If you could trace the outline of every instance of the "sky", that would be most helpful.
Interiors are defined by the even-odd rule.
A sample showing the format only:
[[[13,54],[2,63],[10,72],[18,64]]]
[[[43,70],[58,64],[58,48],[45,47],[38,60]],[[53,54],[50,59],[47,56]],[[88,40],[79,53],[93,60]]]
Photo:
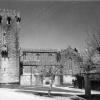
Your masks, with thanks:
[[[0,8],[3,9],[11,9],[20,12],[22,18],[21,23],[21,30],[19,35],[20,39],[20,46],[23,48],[44,49],[48,48],[55,49],[66,49],[69,45],[73,48],[77,48],[80,52],[81,51],[85,48],[85,42],[87,37],[87,33],[94,29],[99,28],[100,24],[100,2],[86,1],[87,2],[75,1],[33,1],[9,1],[3,0],[5,1],[0,1]]]

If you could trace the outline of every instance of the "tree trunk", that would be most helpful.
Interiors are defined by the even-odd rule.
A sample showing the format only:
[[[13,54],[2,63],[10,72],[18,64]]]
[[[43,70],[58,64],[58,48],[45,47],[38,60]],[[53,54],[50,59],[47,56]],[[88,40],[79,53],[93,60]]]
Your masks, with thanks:
[[[84,78],[85,82],[85,95],[89,97],[90,95],[91,97],[91,86],[90,81],[89,74],[85,74]]]
[[[50,86],[48,91],[48,95],[50,98],[51,94],[52,86],[52,82],[51,80]]]
[[[50,97],[51,96],[52,86],[54,78],[54,75],[51,80],[50,86],[48,92],[48,96]]]

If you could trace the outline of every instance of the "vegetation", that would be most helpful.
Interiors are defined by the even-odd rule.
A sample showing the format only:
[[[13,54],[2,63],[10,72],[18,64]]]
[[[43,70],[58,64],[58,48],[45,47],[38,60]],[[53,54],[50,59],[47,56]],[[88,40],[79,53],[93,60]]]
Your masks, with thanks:
[[[55,75],[59,74],[58,73],[62,68],[62,66],[57,66],[59,67],[50,66],[52,67],[48,66],[50,67],[44,69],[43,72],[43,77],[49,77],[50,79],[50,86],[48,92],[48,96],[51,96],[52,86],[54,82],[55,78]]]
[[[87,47],[84,52],[83,59],[84,74],[85,84],[85,94],[89,96],[90,94],[91,96],[91,88],[89,74],[90,76],[91,71],[96,64],[94,63],[93,58],[96,52],[97,54],[100,53],[100,32],[98,31],[94,31],[92,32],[90,33],[92,34],[88,34],[87,40],[86,45],[87,43]]]

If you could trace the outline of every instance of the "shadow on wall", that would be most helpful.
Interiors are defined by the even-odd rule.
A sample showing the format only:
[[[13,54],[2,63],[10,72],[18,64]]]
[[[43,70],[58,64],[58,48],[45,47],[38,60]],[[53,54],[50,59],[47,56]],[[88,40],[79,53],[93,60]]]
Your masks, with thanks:
[[[73,76],[69,75],[64,75],[63,78],[63,84],[71,86],[69,85],[73,85],[72,79],[73,80],[77,79]]]
[[[43,81],[43,85],[46,86],[50,86],[51,81],[50,77],[45,77]]]

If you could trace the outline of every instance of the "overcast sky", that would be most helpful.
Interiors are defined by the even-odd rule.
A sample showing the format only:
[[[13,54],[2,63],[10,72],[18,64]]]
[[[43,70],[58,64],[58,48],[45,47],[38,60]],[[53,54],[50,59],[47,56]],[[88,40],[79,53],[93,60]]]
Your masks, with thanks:
[[[4,0],[0,2],[0,6],[1,10],[2,8],[15,10],[20,12],[22,17],[21,25],[20,40],[20,46],[26,48],[31,48],[35,49],[39,48],[43,48],[64,49],[68,47],[70,44],[73,48],[75,47],[81,50],[85,47],[85,45],[84,41],[85,41],[87,32],[91,31],[92,28],[100,26],[100,2],[70,2],[66,1],[64,2],[59,1],[55,2],[37,1],[38,2],[34,1],[27,2],[23,1],[23,2],[18,1],[14,2],[10,1],[8,2]]]

